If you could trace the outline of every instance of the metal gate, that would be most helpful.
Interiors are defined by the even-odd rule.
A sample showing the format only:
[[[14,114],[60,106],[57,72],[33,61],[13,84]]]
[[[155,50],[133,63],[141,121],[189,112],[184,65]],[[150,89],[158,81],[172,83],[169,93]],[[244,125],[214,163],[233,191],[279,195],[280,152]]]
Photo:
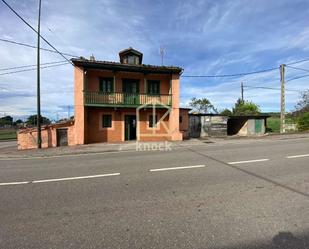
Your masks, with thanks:
[[[57,146],[67,146],[68,144],[68,129],[66,128],[60,128],[62,129],[57,129]]]
[[[189,137],[195,138],[199,138],[201,134],[201,117],[199,116],[195,116],[191,115],[190,117],[189,115]]]

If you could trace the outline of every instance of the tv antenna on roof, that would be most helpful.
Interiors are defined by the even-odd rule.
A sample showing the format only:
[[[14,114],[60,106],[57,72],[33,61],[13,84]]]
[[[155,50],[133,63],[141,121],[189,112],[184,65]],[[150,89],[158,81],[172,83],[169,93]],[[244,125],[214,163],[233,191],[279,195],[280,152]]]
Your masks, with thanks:
[[[159,50],[161,57],[161,64],[163,65],[164,60],[164,56],[166,52],[164,47],[162,46],[160,46],[160,50]]]

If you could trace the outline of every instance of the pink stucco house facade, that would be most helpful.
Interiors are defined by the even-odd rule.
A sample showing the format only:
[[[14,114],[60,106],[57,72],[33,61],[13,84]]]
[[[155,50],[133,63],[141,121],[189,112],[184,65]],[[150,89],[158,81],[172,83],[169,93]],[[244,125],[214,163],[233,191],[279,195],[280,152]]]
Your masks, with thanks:
[[[183,68],[172,66],[162,66],[146,65],[142,63],[143,57],[142,53],[132,48],[128,48],[119,52],[119,62],[99,61],[92,56],[88,59],[82,57],[71,59],[74,66],[74,123],[69,126],[65,135],[65,127],[62,127],[61,133],[53,132],[48,134],[55,134],[53,138],[46,138],[47,140],[52,141],[51,146],[58,146],[62,143],[55,141],[63,139],[65,145],[78,145],[90,143],[109,142],[122,142],[131,140],[144,141],[178,141],[183,139],[183,133],[180,128],[184,126],[180,124],[180,110],[179,106],[180,92],[180,78]],[[20,138],[20,148],[28,148],[27,143],[21,140],[27,140],[25,133],[25,130]],[[184,120],[187,120],[185,114]]]

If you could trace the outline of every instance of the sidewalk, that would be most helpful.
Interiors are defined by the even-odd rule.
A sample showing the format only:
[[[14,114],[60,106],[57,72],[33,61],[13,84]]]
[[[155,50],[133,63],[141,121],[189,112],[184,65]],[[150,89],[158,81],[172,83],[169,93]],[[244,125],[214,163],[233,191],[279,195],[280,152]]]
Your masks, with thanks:
[[[16,141],[14,142],[6,142],[0,143],[0,159],[9,158],[22,158],[45,157],[55,157],[63,155],[74,155],[96,153],[106,153],[124,151],[136,151],[136,142],[132,141],[123,143],[116,143],[112,144],[108,143],[101,143],[73,146],[60,147],[44,149],[38,150],[39,149],[25,150],[18,151]],[[236,136],[221,138],[193,139],[186,140],[178,142],[170,142],[172,149],[181,147],[202,146],[217,146],[229,144],[238,144],[251,143],[257,141],[277,141],[291,139],[296,139],[309,138],[309,133],[299,133],[297,134],[286,134],[282,135],[278,134],[274,135],[268,135],[256,137],[240,137]]]

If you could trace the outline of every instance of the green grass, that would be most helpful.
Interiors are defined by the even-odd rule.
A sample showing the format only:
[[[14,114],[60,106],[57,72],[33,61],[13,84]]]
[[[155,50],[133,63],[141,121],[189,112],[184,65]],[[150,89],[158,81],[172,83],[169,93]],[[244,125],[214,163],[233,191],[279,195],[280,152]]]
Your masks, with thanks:
[[[280,132],[280,117],[271,117],[267,119],[267,128],[272,130],[269,132],[278,133]],[[286,117],[286,123],[288,124],[292,124],[297,122],[295,121],[291,118],[290,117]]]
[[[276,132],[280,132],[280,118],[275,117],[271,117],[267,119],[267,128],[271,130],[271,132],[278,133]]]
[[[15,139],[17,138],[16,130],[14,129],[0,129],[0,140],[4,140]]]

